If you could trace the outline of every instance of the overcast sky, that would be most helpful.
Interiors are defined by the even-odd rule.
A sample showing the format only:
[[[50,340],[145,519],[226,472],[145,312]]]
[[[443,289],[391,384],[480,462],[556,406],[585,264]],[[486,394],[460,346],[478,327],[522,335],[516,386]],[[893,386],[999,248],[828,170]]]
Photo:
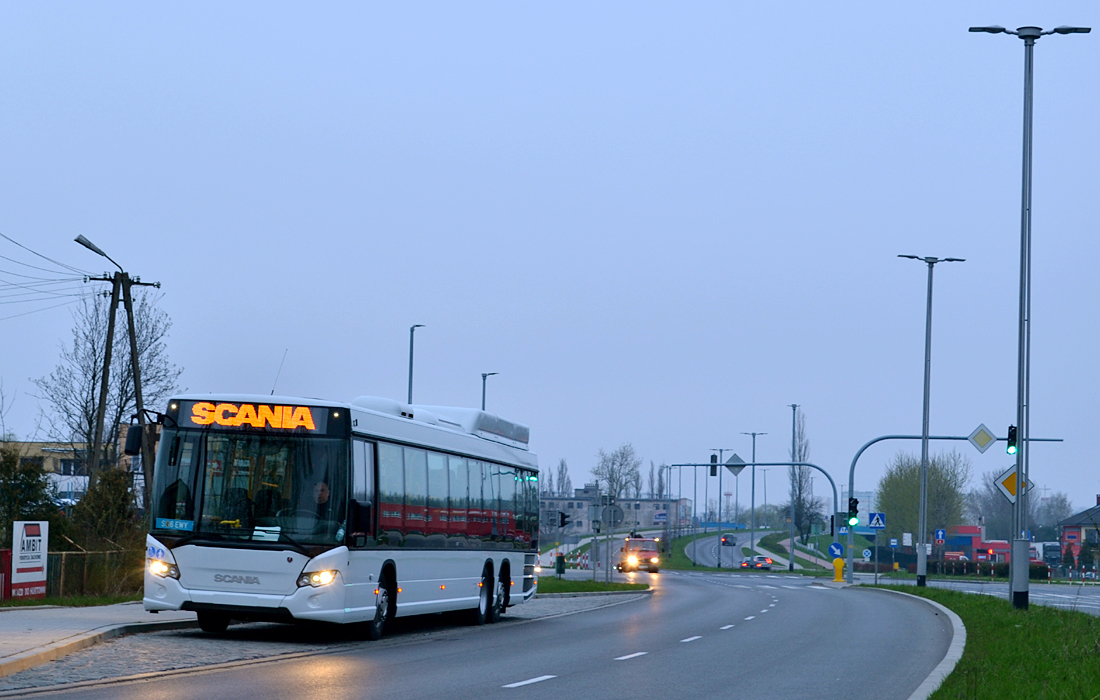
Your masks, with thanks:
[[[792,402],[804,409],[812,459],[845,485],[853,453],[875,435],[920,432],[927,267],[897,254],[967,258],[935,269],[931,423],[933,434],[967,435],[982,421],[1001,436],[1015,419],[1018,303],[1023,42],[1007,35],[969,34],[969,25],[1100,25],[1100,8],[1090,3],[973,2],[961,3],[368,3],[5,4],[0,13],[0,231],[42,255],[97,275],[111,266],[72,241],[83,233],[133,274],[163,283],[161,306],[173,319],[169,352],[188,391],[269,393],[285,352],[277,393],[344,400],[366,395],[406,398],[409,326],[418,322],[414,403],[478,406],[482,372],[490,372],[487,409],[531,427],[531,446],[545,469],[566,458],[575,487],[584,484],[598,452],[630,442],[648,463],[706,461],[712,448],[732,448],[748,460],[754,430],[760,462],[788,458]],[[1100,493],[1095,460],[1100,376],[1097,352],[1100,38],[1098,34],[1043,37],[1036,46],[1031,436],[1066,438],[1032,450],[1032,480],[1085,507]],[[31,438],[40,408],[30,380],[50,373],[70,332],[72,307],[39,296],[0,299],[0,379],[11,407],[5,422],[22,438]],[[898,449],[920,453],[917,442],[874,446],[860,461],[855,488],[871,490]],[[1001,446],[981,455],[962,442],[977,476],[1012,465]],[[0,258],[0,286],[40,272]],[[0,255],[64,273],[0,238]],[[780,474],[772,472],[770,502],[781,500]],[[103,289],[94,283],[54,291]]]

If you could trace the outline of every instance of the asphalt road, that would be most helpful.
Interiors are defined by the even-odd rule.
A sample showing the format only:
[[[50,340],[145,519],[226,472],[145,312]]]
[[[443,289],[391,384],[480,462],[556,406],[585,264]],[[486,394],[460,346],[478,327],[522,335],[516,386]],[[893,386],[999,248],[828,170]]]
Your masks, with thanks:
[[[689,544],[687,552],[688,556],[701,566],[710,567],[717,567],[721,556],[721,567],[738,568],[743,558],[741,551],[742,546],[748,546],[750,534],[746,533],[727,533],[730,537],[734,537],[736,541],[733,546],[722,546],[720,540],[721,534],[700,534],[694,544]],[[755,540],[759,542],[760,537],[768,533],[757,531]]]
[[[826,588],[810,579],[785,575],[676,573],[632,574],[630,578],[652,581],[657,592],[632,601],[577,614],[475,627],[430,622],[400,629],[387,642],[350,644],[343,640],[330,651],[258,663],[65,690],[64,697],[118,700],[252,698],[279,700],[320,697],[330,700],[370,697],[433,698],[541,698],[566,699],[621,698],[628,693],[707,697],[774,697],[821,700],[858,695],[883,700],[907,698],[945,655],[951,636],[950,621],[922,601],[879,590]]]

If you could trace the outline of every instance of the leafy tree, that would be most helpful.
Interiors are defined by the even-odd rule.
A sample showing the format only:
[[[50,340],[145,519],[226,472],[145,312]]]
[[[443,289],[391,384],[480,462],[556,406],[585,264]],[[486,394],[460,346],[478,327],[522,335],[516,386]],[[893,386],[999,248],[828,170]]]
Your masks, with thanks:
[[[903,532],[915,533],[919,530],[920,458],[900,451],[889,464],[877,487],[875,504],[878,510],[888,514],[885,536],[900,538]],[[953,450],[930,457],[928,466],[927,515],[928,536],[933,528],[951,528],[962,523],[965,499],[965,487],[969,477],[970,463],[966,457]]]
[[[1073,569],[1075,562],[1072,545],[1066,545],[1063,551],[1062,565],[1067,568]]]
[[[640,481],[639,470],[642,460],[637,456],[633,447],[630,443],[626,443],[610,453],[606,453],[601,449],[598,454],[598,463],[592,470],[592,474],[602,486],[603,493],[612,495],[617,498],[622,496],[626,491]]]
[[[1078,559],[1080,568],[1084,570],[1092,568],[1094,566],[1096,559],[1094,548],[1092,546],[1084,545],[1081,549]]]
[[[12,443],[0,444],[0,543],[10,543],[12,536],[12,522],[22,520],[48,520],[52,524],[61,522],[62,514],[53,501],[50,482],[40,460],[22,460],[19,451]]]

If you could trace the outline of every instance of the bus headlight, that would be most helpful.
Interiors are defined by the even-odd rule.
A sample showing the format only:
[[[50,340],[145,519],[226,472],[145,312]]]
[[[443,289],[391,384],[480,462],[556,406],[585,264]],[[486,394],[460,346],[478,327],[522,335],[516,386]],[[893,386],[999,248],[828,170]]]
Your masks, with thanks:
[[[636,565],[638,563],[638,559],[637,556],[631,555],[630,555],[627,560],[628,564],[632,565]]]
[[[321,587],[330,584],[335,578],[338,572],[334,570],[323,571],[304,573],[298,578],[297,585],[300,587],[310,586],[315,587]]]
[[[148,567],[151,574],[163,578],[168,577],[176,579],[180,577],[179,571],[176,565],[167,563],[156,559],[148,559]]]
[[[539,565],[535,565],[534,569],[534,573],[537,574],[541,573],[542,569],[543,568]]]

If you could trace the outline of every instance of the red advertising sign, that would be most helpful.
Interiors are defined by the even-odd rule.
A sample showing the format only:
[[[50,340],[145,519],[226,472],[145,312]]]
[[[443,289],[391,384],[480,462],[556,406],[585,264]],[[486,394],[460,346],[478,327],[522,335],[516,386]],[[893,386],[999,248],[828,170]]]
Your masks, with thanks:
[[[48,542],[48,521],[15,521],[13,531],[13,544],[11,556],[11,576],[10,589],[12,598],[44,598],[46,593]]]

